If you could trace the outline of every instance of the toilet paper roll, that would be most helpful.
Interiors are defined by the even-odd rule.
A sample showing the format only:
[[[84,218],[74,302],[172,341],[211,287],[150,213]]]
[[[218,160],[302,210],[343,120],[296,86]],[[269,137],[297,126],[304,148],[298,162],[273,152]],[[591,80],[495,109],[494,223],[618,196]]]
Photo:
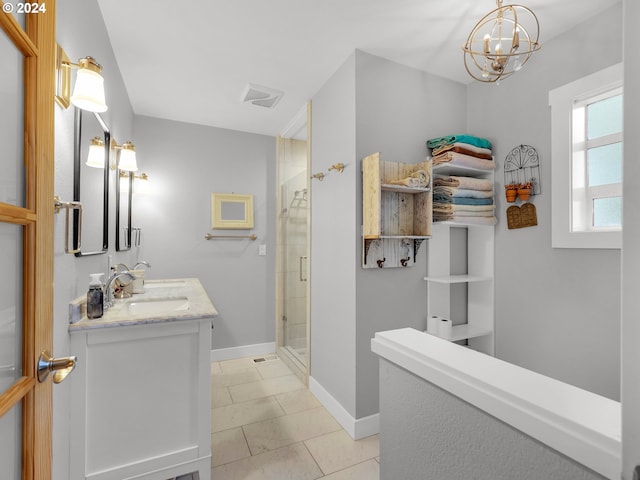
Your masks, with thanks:
[[[427,333],[431,334],[432,335],[438,335],[439,333],[439,326],[441,318],[441,317],[435,315],[430,317],[429,317],[427,321]]]
[[[439,323],[438,332],[438,336],[444,339],[450,340],[452,337],[452,331],[453,325],[451,320],[442,318]]]

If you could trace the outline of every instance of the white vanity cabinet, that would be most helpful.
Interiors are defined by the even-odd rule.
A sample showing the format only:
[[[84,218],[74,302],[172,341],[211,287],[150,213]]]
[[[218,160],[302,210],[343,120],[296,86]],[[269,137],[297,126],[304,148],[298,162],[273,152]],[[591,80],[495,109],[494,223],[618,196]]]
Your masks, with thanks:
[[[163,480],[194,472],[194,479],[209,480],[211,465],[210,439],[211,409],[210,364],[211,320],[217,313],[197,280],[191,278],[178,294],[189,298],[189,309],[152,315],[128,315],[127,304],[117,305],[100,320],[86,320],[70,325],[71,350],[78,358],[76,370],[71,377],[70,460],[71,479],[112,480],[136,479]],[[152,297],[161,295],[161,289],[153,289]]]

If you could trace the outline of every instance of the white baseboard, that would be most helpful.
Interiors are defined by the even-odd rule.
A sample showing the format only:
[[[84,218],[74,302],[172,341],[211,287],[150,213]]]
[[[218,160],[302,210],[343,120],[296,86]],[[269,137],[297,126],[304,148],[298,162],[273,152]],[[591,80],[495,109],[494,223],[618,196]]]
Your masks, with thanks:
[[[276,349],[275,342],[269,342],[267,343],[257,344],[211,350],[211,361],[218,361],[234,359],[259,355],[274,354]]]
[[[346,409],[318,382],[311,376],[309,378],[309,389],[336,420],[353,439],[357,440],[379,433],[380,429],[379,413],[358,419],[353,418]]]

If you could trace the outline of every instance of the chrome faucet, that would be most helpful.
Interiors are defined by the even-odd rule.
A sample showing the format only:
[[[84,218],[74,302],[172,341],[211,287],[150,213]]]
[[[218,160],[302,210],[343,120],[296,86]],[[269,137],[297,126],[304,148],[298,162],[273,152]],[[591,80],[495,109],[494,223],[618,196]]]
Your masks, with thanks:
[[[112,266],[111,269],[112,272],[128,271],[131,270],[126,264],[122,263],[118,263],[118,264]]]
[[[105,310],[113,306],[114,301],[113,297],[113,293],[111,289],[111,285],[117,278],[124,277],[130,281],[135,280],[135,277],[127,270],[125,270],[118,272],[118,266],[122,264],[119,264],[114,267],[114,273],[110,276],[105,285],[104,302],[104,310]]]
[[[151,265],[146,261],[139,261],[134,265],[133,270],[139,269],[137,268],[141,266],[146,266],[147,268],[151,268]]]

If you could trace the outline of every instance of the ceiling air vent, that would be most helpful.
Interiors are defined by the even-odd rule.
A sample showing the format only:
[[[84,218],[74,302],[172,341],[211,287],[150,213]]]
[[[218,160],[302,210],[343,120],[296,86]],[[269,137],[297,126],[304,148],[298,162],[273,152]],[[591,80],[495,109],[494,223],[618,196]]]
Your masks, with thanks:
[[[251,103],[251,104],[268,108],[273,108],[283,96],[284,92],[270,88],[250,83],[246,87],[242,95],[242,101],[246,103]]]

